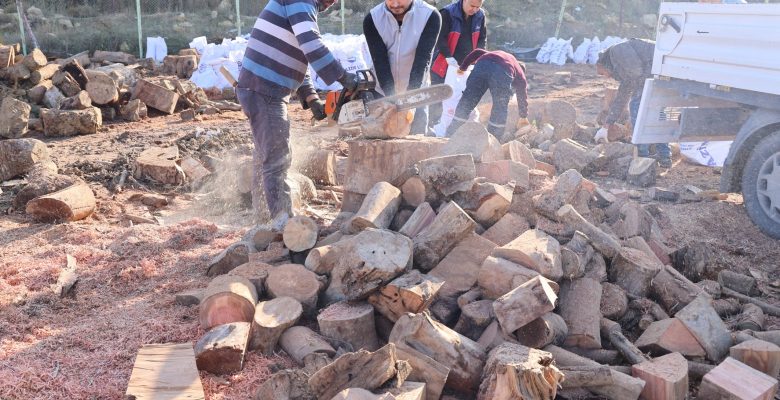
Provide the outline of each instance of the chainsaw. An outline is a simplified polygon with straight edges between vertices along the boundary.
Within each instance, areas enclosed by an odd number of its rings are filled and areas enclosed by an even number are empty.
[[[360,70],[356,72],[358,79],[357,89],[351,92],[341,91],[328,93],[326,104],[326,113],[341,126],[345,127],[356,126],[366,119],[377,114],[379,107],[385,108],[389,105],[394,108],[396,112],[410,110],[444,101],[452,96],[453,91],[449,85],[443,84],[408,91],[402,94],[383,97],[376,91],[376,78],[372,70]]]

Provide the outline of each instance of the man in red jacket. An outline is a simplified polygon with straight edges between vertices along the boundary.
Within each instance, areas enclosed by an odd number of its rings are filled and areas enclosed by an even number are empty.
[[[451,136],[467,121],[470,114],[477,105],[485,93],[489,88],[492,98],[492,106],[490,118],[487,130],[496,137],[501,138],[504,134],[508,111],[508,105],[512,95],[516,94],[520,118],[519,125],[527,125],[528,106],[527,83],[524,68],[513,55],[502,51],[495,51],[489,52],[483,49],[476,49],[469,54],[460,65],[459,71],[466,71],[471,64],[475,64],[467,82],[466,88],[457,106],[453,120],[447,130],[447,136]]]

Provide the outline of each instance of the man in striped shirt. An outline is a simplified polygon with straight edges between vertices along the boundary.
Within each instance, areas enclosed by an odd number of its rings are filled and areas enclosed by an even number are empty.
[[[324,105],[318,96],[307,73],[309,64],[328,85],[338,80],[348,92],[356,89],[357,81],[355,74],[346,72],[322,41],[317,23],[317,14],[334,4],[336,0],[270,0],[257,19],[250,36],[238,81],[237,97],[250,121],[255,149],[253,153],[254,169],[252,197],[255,213],[259,213],[262,202],[263,190],[272,221],[272,229],[281,230],[292,213],[289,185],[285,181],[291,162],[289,137],[291,129],[286,108],[292,92],[296,91],[304,109],[311,109],[314,117],[321,120],[325,118]]]

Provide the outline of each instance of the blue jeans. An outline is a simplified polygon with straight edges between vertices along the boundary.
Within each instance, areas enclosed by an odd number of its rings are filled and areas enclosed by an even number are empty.
[[[470,114],[479,103],[485,93],[489,89],[491,93],[492,101],[491,113],[487,129],[494,136],[501,138],[505,133],[509,102],[513,94],[512,77],[499,65],[489,60],[484,60],[477,63],[468,78],[466,88],[457,106],[453,120],[447,131],[447,136],[454,134],[468,119]]]
[[[641,103],[642,91],[637,91],[631,99],[629,104],[629,108],[632,124],[635,128],[638,117],[639,108]],[[668,144],[664,143],[659,144],[655,144],[658,155],[664,159],[671,159],[671,150]],[[650,144],[638,144],[637,147],[639,157],[648,157],[650,154]]]

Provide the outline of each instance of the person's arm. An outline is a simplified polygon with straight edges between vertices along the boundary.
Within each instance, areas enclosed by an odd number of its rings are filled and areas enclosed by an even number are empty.
[[[314,87],[309,73],[307,72],[301,85],[297,88],[296,92],[299,99],[304,110],[309,108],[308,102],[313,99],[318,97],[316,90]]]
[[[437,43],[437,47],[440,53],[446,58],[451,58],[452,54],[450,51],[448,40],[451,29],[451,19],[449,11],[445,9],[440,10],[441,20],[441,28],[438,37]]]
[[[336,81],[345,74],[345,70],[324,43],[321,37],[317,23],[317,18],[318,6],[314,0],[303,0],[284,6],[295,37],[307,60],[312,67],[328,86]]]
[[[422,84],[423,78],[431,66],[431,62],[434,49],[441,26],[441,15],[435,10],[430,16],[421,34],[416,50],[415,55],[410,74],[407,90],[418,89]]]
[[[476,49],[469,53],[464,60],[461,62],[459,70],[463,71],[467,71],[468,67],[475,63],[481,56],[487,53],[487,51],[483,49]]]
[[[518,67],[516,67],[517,70],[512,84],[515,89],[518,107],[519,114],[520,118],[528,118],[528,102],[527,79],[524,74],[522,70]]]
[[[379,84],[386,96],[395,95],[395,84],[390,65],[387,48],[374,23],[370,13],[364,19],[363,26],[363,30],[367,43]]]
[[[478,38],[477,45],[476,47],[482,49],[486,49],[487,33],[487,25],[486,23],[487,17],[486,14],[482,21],[482,25],[480,29],[480,33]]]

